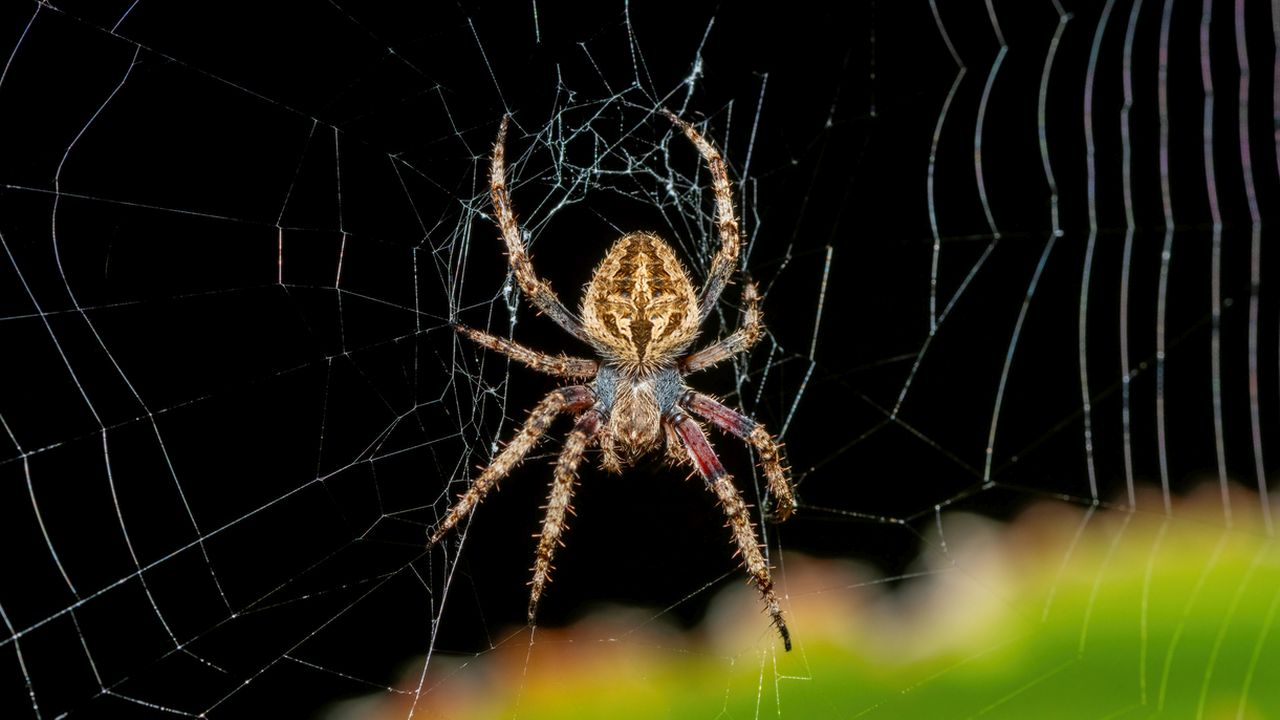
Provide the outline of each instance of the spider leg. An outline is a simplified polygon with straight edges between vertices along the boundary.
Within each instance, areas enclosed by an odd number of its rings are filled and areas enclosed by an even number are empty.
[[[603,416],[593,408],[582,415],[568,436],[557,463],[535,558],[528,611],[528,620],[533,623],[541,595],[550,579],[551,562],[557,547],[564,544],[560,538],[566,527],[566,512],[572,512],[571,503],[577,468],[587,448],[597,436],[603,427]]]
[[[759,298],[758,291],[754,283],[748,282],[743,286],[742,299],[744,306],[739,328],[734,332],[721,340],[690,354],[680,361],[680,370],[682,374],[688,374],[705,369],[748,350],[757,343],[763,332],[763,325],[759,308]]]
[[[725,164],[719,152],[697,129],[668,110],[663,109],[664,114],[674,123],[680,127],[702,156],[707,164],[711,175],[712,185],[716,201],[716,221],[722,246],[713,259],[699,300],[700,320],[705,320],[713,310],[734,269],[738,257],[740,244],[738,223],[733,208],[732,192]]]
[[[537,371],[556,376],[574,378],[585,378],[592,377],[597,373],[599,365],[595,360],[562,355],[554,356],[540,352],[500,337],[458,324],[455,329],[479,345],[506,355]]]
[[[508,474],[523,458],[543,436],[556,416],[563,412],[581,411],[590,407],[595,401],[594,393],[586,386],[579,385],[560,388],[550,393],[537,404],[524,424],[515,436],[462,495],[431,534],[428,547],[434,546],[451,529],[470,514],[497,482]]]
[[[717,497],[725,513],[745,569],[761,593],[767,609],[783,640],[785,649],[790,652],[791,640],[780,606],[774,591],[769,567],[762,553],[744,501],[697,423],[686,415],[677,414],[666,421],[672,425],[684,444],[690,458],[710,489]]]
[[[579,322],[570,311],[565,308],[549,284],[538,277],[525,247],[522,234],[513,212],[505,177],[505,140],[510,116],[504,116],[497,136],[491,162],[490,177],[491,197],[497,221],[507,246],[510,265],[522,290],[536,308],[540,310],[573,336],[591,345],[590,340]]]
[[[763,426],[746,416],[722,404],[712,397],[695,391],[688,391],[680,400],[680,406],[711,423],[717,427],[749,442],[756,449],[774,504],[773,514],[779,522],[787,520],[797,506],[788,470],[784,464],[780,446]]]

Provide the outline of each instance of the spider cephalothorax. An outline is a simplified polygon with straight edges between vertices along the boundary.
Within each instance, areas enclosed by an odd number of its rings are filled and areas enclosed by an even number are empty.
[[[515,218],[506,185],[504,155],[508,118],[502,120],[491,162],[491,196],[515,277],[533,305],[571,334],[590,345],[600,359],[551,356],[461,325],[458,330],[479,344],[505,354],[543,373],[586,382],[562,387],[544,397],[515,436],[462,494],[430,537],[433,545],[472,511],[501,478],[507,475],[542,437],[557,414],[572,413],[577,419],[559,456],[535,560],[529,608],[530,622],[549,577],[552,557],[562,535],[579,463],[590,444],[602,446],[604,468],[616,471],[664,443],[669,458],[693,465],[723,507],[744,565],[760,592],[788,651],[792,643],[746,505],[694,416],[751,443],[757,452],[779,520],[788,518],[796,504],[778,444],[762,426],[709,396],[690,389],[682,378],[748,350],[763,333],[755,285],[744,283],[741,327],[724,339],[692,352],[688,351],[731,276],[740,245],[726,168],[717,150],[690,125],[668,112],[668,117],[681,128],[707,162],[712,179],[721,245],[699,294],[672,246],[653,233],[634,232],[617,239],[595,270],[584,296],[579,319],[566,309],[547,283],[536,276]]]

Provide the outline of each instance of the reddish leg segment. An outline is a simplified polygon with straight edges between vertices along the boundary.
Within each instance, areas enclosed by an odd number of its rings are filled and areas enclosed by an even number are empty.
[[[696,422],[683,414],[667,420],[679,436],[696,468],[711,490],[715,493],[725,513],[745,569],[761,593],[767,609],[782,638],[787,651],[791,650],[791,640],[779,603],[774,592],[769,566],[765,560],[753,526],[748,515],[746,504]]]
[[[758,453],[761,467],[765,475],[774,506],[773,511],[777,521],[786,521],[797,506],[788,471],[784,464],[780,446],[762,425],[726,406],[709,396],[698,392],[690,391],[682,399],[681,404],[685,409],[710,422],[717,427],[750,442]]]

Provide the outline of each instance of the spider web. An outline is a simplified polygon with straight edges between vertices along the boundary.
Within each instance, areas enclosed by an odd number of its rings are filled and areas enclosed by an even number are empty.
[[[1104,3],[862,4],[849,23],[826,10],[610,6],[574,12],[537,3],[416,10],[334,3],[275,8],[133,2],[12,2],[0,27],[0,328],[7,368],[3,402],[0,706],[13,716],[239,716],[259,707],[368,717],[463,716],[462,699],[489,696],[473,715],[538,715],[542,694],[591,708],[568,668],[645,656],[662,668],[710,659],[688,715],[925,715],[926,699],[986,667],[952,714],[1026,716],[1060,692],[1076,702],[1068,716],[1179,713],[1268,716],[1280,701],[1262,678],[1278,650],[1269,444],[1277,435],[1278,306],[1266,281],[1277,172],[1276,20],[1266,3],[1110,0]],[[628,230],[652,229],[674,242],[699,279],[718,246],[706,167],[658,111],[666,107],[699,124],[730,162],[743,234],[742,270],[762,285],[768,334],[754,352],[691,382],[760,420],[786,441],[802,505],[792,522],[761,528],[798,647],[785,656],[732,558],[721,513],[701,484],[656,460],[617,477],[584,468],[569,533],[535,628],[523,623],[534,533],[563,423],[448,542],[427,551],[425,535],[554,381],[460,342],[450,325],[460,321],[547,351],[584,351],[519,297],[489,213],[486,167],[498,119],[512,113],[508,182],[537,267],[571,307],[609,241]],[[863,686],[820,658],[844,618],[865,618],[876,666],[907,668]],[[1028,637],[1050,648],[1029,675],[992,678],[985,662]],[[712,437],[750,504],[765,494],[745,447]],[[729,333],[739,311],[735,283],[703,334]],[[1047,578],[1033,603],[1018,598],[1016,574]],[[1197,616],[1217,614],[1208,640],[1196,645]],[[620,711],[616,680],[594,708]],[[1108,617],[1134,641],[1108,646]],[[1165,577],[1185,557],[1191,582]]]

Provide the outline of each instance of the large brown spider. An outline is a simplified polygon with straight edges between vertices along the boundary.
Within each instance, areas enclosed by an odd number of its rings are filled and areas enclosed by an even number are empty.
[[[492,202],[514,274],[531,303],[569,333],[592,347],[600,359],[551,356],[468,327],[456,328],[477,343],[547,374],[584,381],[552,391],[537,404],[520,430],[462,495],[430,536],[431,546],[474,510],[490,490],[524,458],[561,412],[576,413],[576,421],[559,456],[535,558],[528,614],[531,623],[549,576],[552,557],[563,533],[578,466],[587,448],[598,441],[603,451],[602,466],[616,472],[663,443],[671,460],[692,463],[722,506],[747,573],[758,588],[788,651],[790,638],[747,507],[693,415],[750,443],[756,449],[778,520],[785,520],[795,508],[794,492],[777,443],[760,424],[684,384],[684,376],[709,367],[751,348],[763,333],[756,285],[744,283],[741,326],[726,338],[693,352],[688,351],[728,282],[739,253],[739,234],[726,167],[719,153],[695,128],[668,111],[667,115],[694,144],[710,168],[721,247],[713,259],[705,286],[698,294],[673,248],[656,234],[632,232],[617,240],[593,273],[581,306],[581,321],[564,307],[548,283],[537,277],[513,212],[505,179],[504,150],[508,117],[501,122],[492,156],[490,176]]]

